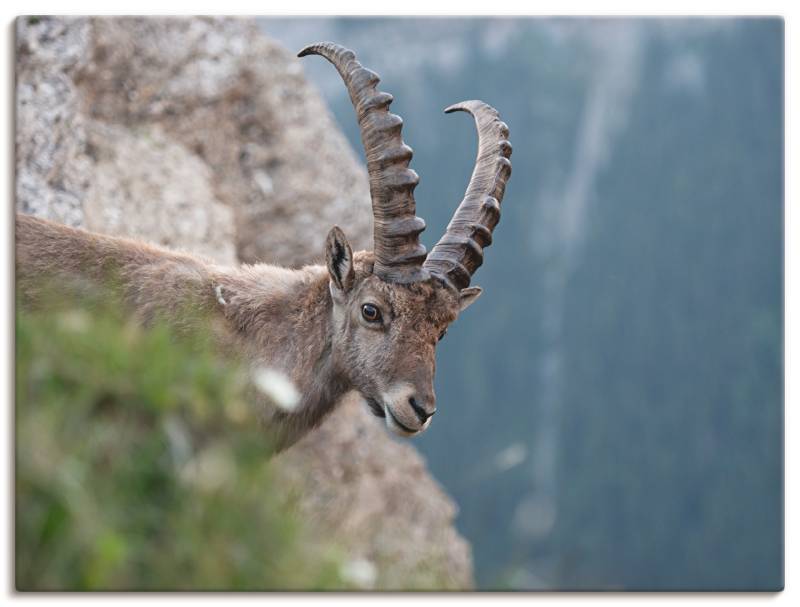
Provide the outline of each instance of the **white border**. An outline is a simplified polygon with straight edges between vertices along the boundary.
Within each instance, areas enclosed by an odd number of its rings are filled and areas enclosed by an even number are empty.
[[[54,601],[83,602],[111,601],[134,605],[190,604],[199,601],[265,601],[272,605],[384,600],[392,603],[410,601],[420,605],[435,601],[467,600],[471,603],[488,604],[498,599],[516,602],[569,605],[590,600],[611,604],[649,602],[689,605],[760,603],[798,604],[797,559],[798,527],[790,515],[798,511],[797,486],[798,455],[795,408],[798,404],[798,346],[800,336],[797,316],[790,313],[800,306],[798,275],[800,240],[790,236],[800,234],[800,216],[793,207],[792,173],[797,174],[797,121],[790,121],[791,102],[798,99],[796,77],[792,78],[792,66],[800,66],[797,56],[799,45],[794,41],[797,3],[786,1],[743,2],[735,0],[710,2],[678,0],[648,4],[646,8],[638,2],[540,1],[530,5],[502,0],[487,2],[439,2],[408,0],[394,4],[349,1],[343,2],[296,0],[289,4],[278,5],[252,1],[229,0],[223,4],[201,0],[177,2],[141,0],[135,3],[116,3],[111,11],[108,2],[75,0],[67,5],[50,2],[10,0],[3,5],[2,48],[6,53],[0,69],[6,92],[2,99],[4,113],[0,126],[1,179],[9,202],[5,213],[0,214],[0,249],[4,256],[0,269],[0,284],[7,286],[8,295],[2,298],[2,340],[6,356],[0,372],[0,392],[4,397],[1,419],[4,462],[0,469],[0,482],[6,495],[0,502],[1,537],[5,540],[0,556],[1,600],[9,599],[31,605],[49,604]],[[460,14],[653,15],[781,15],[785,17],[786,154],[785,227],[786,262],[785,284],[786,470],[795,472],[786,475],[786,590],[778,595],[688,594],[526,594],[386,595],[164,594],[115,595],[103,594],[62,595],[13,595],[11,521],[13,503],[10,452],[12,395],[10,389],[13,366],[13,298],[10,290],[13,285],[11,211],[13,196],[13,119],[12,115],[13,51],[13,18],[19,14],[217,14],[221,7],[230,15],[416,14],[437,15]]]

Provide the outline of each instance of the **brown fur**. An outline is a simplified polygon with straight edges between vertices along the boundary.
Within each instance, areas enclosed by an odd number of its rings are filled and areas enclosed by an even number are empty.
[[[424,418],[436,410],[433,388],[436,342],[444,330],[479,293],[477,289],[458,291],[434,278],[406,285],[386,282],[372,273],[374,256],[366,251],[353,255],[342,232],[335,227],[328,236],[327,266],[313,265],[294,270],[262,264],[226,268],[190,255],[131,240],[96,234],[24,215],[16,215],[16,260],[18,288],[25,294],[34,294],[36,283],[54,275],[100,283],[119,279],[125,299],[145,321],[159,314],[179,326],[195,312],[210,320],[221,343],[236,350],[253,367],[264,366],[284,372],[293,382],[302,396],[299,407],[289,412],[265,406],[265,419],[283,449],[319,424],[348,390],[360,391],[378,416],[390,415],[386,423],[398,432],[396,422],[415,433],[428,427]],[[365,321],[361,310],[365,302],[379,307],[384,320],[379,327]]]

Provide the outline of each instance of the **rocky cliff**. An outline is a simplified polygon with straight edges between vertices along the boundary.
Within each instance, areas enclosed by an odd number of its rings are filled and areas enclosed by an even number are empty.
[[[368,248],[371,243],[371,217],[366,173],[292,54],[261,35],[252,21],[239,19],[65,18],[22,17],[16,23],[16,193],[18,210],[103,232],[132,236],[204,254],[225,263],[262,261],[294,266],[321,258],[323,240],[331,224],[341,225],[356,248]],[[304,516],[313,528],[345,547],[364,588],[469,588],[473,582],[470,548],[454,527],[455,505],[430,476],[420,455],[410,444],[394,440],[360,402],[347,402],[319,428],[276,460],[276,466],[299,489]]]

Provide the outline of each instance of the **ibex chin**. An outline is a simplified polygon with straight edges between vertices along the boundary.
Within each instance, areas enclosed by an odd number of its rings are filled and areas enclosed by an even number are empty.
[[[374,251],[353,253],[343,232],[336,226],[329,231],[325,246],[326,266],[313,265],[294,270],[261,264],[225,268],[188,255],[139,242],[87,232],[24,215],[16,216],[17,273],[21,290],[28,279],[56,274],[100,281],[111,271],[121,280],[126,299],[139,314],[160,314],[177,323],[187,307],[215,316],[225,336],[251,365],[279,370],[292,380],[301,398],[293,410],[270,409],[267,427],[276,434],[279,448],[285,448],[320,423],[345,393],[355,390],[394,433],[408,437],[427,429],[437,408],[434,391],[435,349],[450,323],[482,293],[480,287],[469,287],[471,276],[482,263],[483,249],[491,243],[493,230],[499,220],[500,204],[511,169],[508,130],[494,109],[481,101],[468,101],[448,107],[445,112],[466,111],[474,117],[480,139],[476,164],[464,198],[442,237],[428,255],[418,238],[426,223],[415,215],[414,190],[419,178],[408,166],[413,153],[401,138],[402,119],[388,111],[393,96],[375,89],[380,78],[357,61],[353,52],[330,42],[307,46],[298,56],[321,55],[334,65],[344,81],[356,111],[366,155],[374,219]]]

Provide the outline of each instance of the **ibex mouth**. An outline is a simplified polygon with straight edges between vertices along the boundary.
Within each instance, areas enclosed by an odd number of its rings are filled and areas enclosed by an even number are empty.
[[[366,401],[372,413],[377,417],[381,418],[385,418],[386,414],[383,406],[378,403],[375,399],[370,398],[366,398]]]
[[[417,430],[410,428],[398,420],[389,407],[381,405],[376,399],[366,397],[365,399],[371,411],[376,417],[385,418],[387,427],[395,433],[401,436],[409,436],[418,434],[421,430]]]
[[[387,425],[389,429],[402,436],[407,434],[408,436],[418,434],[421,430],[415,430],[410,428],[399,421],[388,406],[385,407]]]

